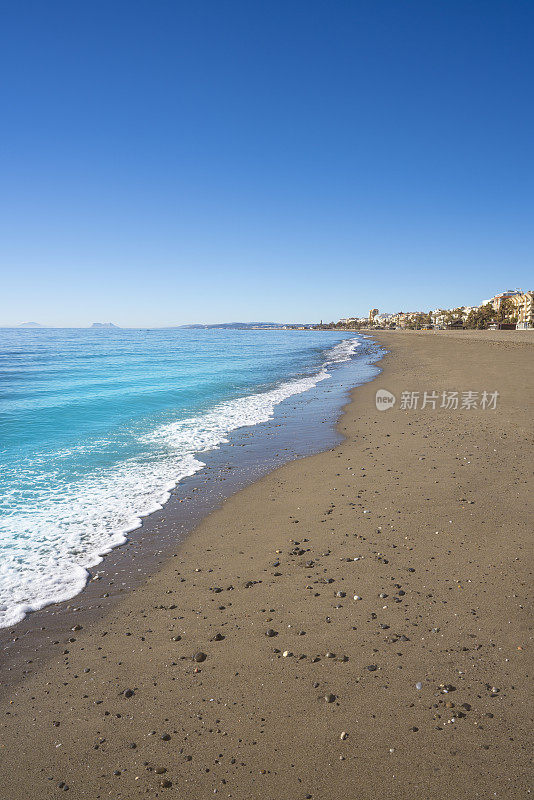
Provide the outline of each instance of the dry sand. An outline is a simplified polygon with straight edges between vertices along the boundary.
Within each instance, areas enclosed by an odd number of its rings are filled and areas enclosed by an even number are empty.
[[[157,574],[129,594],[99,622],[75,632],[66,626],[52,661],[12,690],[0,707],[2,724],[0,797],[15,800],[67,797],[97,800],[163,797],[199,800],[212,796],[290,800],[525,797],[529,786],[529,677],[531,635],[527,602],[532,518],[528,492],[531,485],[532,361],[534,342],[531,333],[447,334],[384,332],[375,337],[391,351],[382,363],[384,371],[375,381],[356,389],[338,425],[347,439],[334,450],[290,463],[230,498],[221,509],[207,517]],[[375,392],[382,387],[400,397],[401,391],[500,391],[496,410],[400,410],[376,411]],[[204,661],[191,660],[197,651],[207,654]]]

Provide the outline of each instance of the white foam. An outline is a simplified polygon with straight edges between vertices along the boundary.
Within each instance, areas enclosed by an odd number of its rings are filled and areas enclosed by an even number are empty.
[[[329,351],[321,369],[314,375],[288,381],[271,390],[223,402],[206,413],[163,425],[141,439],[148,446],[145,458],[135,458],[99,471],[58,489],[43,489],[26,510],[5,518],[0,526],[3,556],[0,566],[0,627],[11,626],[23,619],[28,611],[40,609],[49,604],[70,599],[81,591],[88,578],[88,569],[96,566],[111,549],[125,542],[128,533],[139,526],[143,517],[161,508],[178,482],[205,466],[194,454],[216,448],[226,441],[229,433],[239,428],[256,425],[271,418],[277,405],[289,397],[307,391],[329,376],[328,366],[350,359],[360,342],[352,337],[338,344]]]

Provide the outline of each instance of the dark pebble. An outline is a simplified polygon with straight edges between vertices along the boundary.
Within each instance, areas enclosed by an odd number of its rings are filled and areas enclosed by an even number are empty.
[[[201,651],[199,651],[193,655],[193,660],[198,663],[200,663],[206,660],[207,656],[206,654]]]

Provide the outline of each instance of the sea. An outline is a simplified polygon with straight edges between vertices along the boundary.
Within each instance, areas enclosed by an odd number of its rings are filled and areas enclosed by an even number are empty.
[[[33,610],[72,598],[84,588],[90,572],[111,549],[125,542],[129,533],[141,525],[142,518],[161,508],[181,481],[204,468],[203,454],[225,445],[233,431],[253,429],[270,419],[287,403],[329,384],[339,368],[351,366],[351,386],[369,380],[379,371],[373,365],[379,356],[378,348],[361,335],[346,332],[320,331],[197,329],[50,329],[4,328],[0,330],[0,627],[12,626]]]

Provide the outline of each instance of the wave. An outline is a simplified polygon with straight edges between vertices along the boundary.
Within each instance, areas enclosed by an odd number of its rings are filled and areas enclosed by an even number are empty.
[[[127,534],[141,525],[142,518],[161,508],[180,481],[202,469],[205,464],[195,455],[217,448],[228,440],[228,435],[237,429],[265,422],[272,418],[276,406],[290,397],[307,391],[329,377],[330,366],[350,360],[360,343],[355,337],[341,342],[326,352],[323,364],[315,374],[286,381],[273,389],[222,402],[205,413],[160,425],[155,430],[139,437],[145,447],[142,455],[96,471],[67,485],[44,488],[27,508],[6,517],[0,529],[2,559],[0,566],[0,627],[11,626],[22,620],[28,612],[72,598],[82,590],[89,577],[88,570],[101,562],[104,555],[127,540]]]

